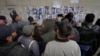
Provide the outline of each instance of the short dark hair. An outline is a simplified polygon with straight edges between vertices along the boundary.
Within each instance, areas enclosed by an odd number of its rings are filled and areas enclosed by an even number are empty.
[[[70,35],[71,33],[72,28],[69,22],[65,21],[61,22],[58,26],[58,29],[61,36],[62,37],[66,37]]]
[[[29,16],[28,19],[28,21],[32,22],[33,21],[34,21],[33,17]]]
[[[1,15],[0,16],[0,20],[6,20],[6,17]]]
[[[69,21],[70,23],[72,21],[73,17],[74,16],[72,12],[69,12],[66,16],[65,14],[65,19],[66,17]]]
[[[95,15],[92,13],[88,13],[85,18],[85,22],[90,23],[92,23],[94,21]]]
[[[63,17],[63,14],[59,14],[56,16],[60,17]]]

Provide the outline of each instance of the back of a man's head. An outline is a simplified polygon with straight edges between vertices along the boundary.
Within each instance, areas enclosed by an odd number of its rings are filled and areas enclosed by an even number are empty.
[[[63,22],[62,22],[58,25],[59,35],[60,33],[61,37],[65,37],[65,38],[71,34],[72,27],[71,26],[69,22],[65,21]]]
[[[34,27],[35,28],[33,25],[27,25],[23,27],[23,32],[24,36],[29,37],[31,36],[34,31]]]
[[[33,21],[34,21],[33,17],[29,16],[28,19],[28,21],[32,22]]]
[[[95,15],[92,13],[88,13],[85,18],[85,22],[90,23],[92,23],[94,21]]]

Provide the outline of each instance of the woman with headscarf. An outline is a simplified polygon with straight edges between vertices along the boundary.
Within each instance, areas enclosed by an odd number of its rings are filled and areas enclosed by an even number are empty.
[[[15,29],[18,35],[17,38],[19,36],[18,31],[19,26],[18,28],[18,22],[21,21],[21,17],[16,13],[17,12],[13,10],[11,14],[10,12],[10,15],[12,19],[12,23],[9,25],[14,29]],[[15,41],[17,40],[16,38]]]

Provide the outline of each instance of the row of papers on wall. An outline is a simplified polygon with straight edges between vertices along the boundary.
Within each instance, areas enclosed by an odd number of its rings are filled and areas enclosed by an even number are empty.
[[[55,19],[57,15],[57,14],[61,14],[65,15],[69,13],[69,12],[73,12],[74,16],[74,20],[77,21],[84,21],[85,16],[86,14],[83,9],[85,8],[81,6],[64,6],[60,8],[53,7],[47,6],[40,6],[34,7],[30,6],[26,6],[25,9],[25,10],[27,14],[26,14],[28,18],[28,16],[32,16],[35,20],[46,19]],[[11,13],[11,11],[16,9],[12,8],[9,8],[8,9]]]
[[[67,12],[73,12],[74,16],[74,18],[77,22],[77,20],[82,20],[83,22],[85,15],[85,13],[83,9],[85,8],[81,6],[64,6],[61,8],[52,7],[48,6],[39,6],[34,8],[30,6],[26,6],[28,7],[25,7],[26,13],[27,11],[27,16],[31,16],[35,19],[37,20],[42,19],[52,19],[56,18],[57,14],[61,14],[65,15],[69,13]]]

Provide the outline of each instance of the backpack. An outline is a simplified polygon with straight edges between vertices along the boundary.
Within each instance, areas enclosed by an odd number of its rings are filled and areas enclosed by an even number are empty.
[[[27,52],[27,50],[26,50],[21,46],[19,45],[21,44],[17,44],[13,46],[9,52],[7,56],[30,56],[30,54],[31,53]]]
[[[34,40],[30,42],[28,47],[26,48],[22,43],[21,46],[27,50],[28,53],[29,51],[30,55],[30,56],[34,56],[34,54],[31,49],[30,49],[32,45],[35,41],[36,40]],[[18,41],[19,43],[22,37],[19,37]]]
[[[35,41],[31,41],[27,50],[23,44],[20,45],[31,55],[29,56],[34,56],[34,53],[30,50],[32,49],[30,49],[32,45]]]

